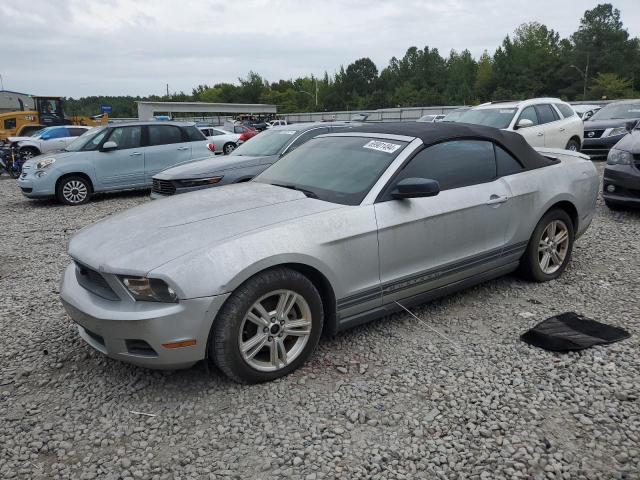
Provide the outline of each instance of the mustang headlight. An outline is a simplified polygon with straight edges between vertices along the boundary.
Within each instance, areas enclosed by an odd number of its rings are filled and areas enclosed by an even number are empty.
[[[608,154],[607,160],[607,164],[612,165],[631,165],[633,162],[633,155],[626,151],[620,150],[612,147]]]
[[[36,170],[39,170],[44,169],[50,166],[55,163],[56,159],[54,158],[48,158],[40,161],[36,164]]]
[[[611,130],[608,135],[609,136],[616,136],[623,135],[628,133],[628,129],[625,127],[618,127],[611,129]]]
[[[208,185],[217,184],[222,180],[223,176],[215,176],[215,177],[192,179],[178,180],[180,186],[185,187],[191,187]]]
[[[178,300],[177,293],[162,280],[153,278],[120,276],[122,283],[132,295],[136,301],[145,301],[171,303],[176,303]]]

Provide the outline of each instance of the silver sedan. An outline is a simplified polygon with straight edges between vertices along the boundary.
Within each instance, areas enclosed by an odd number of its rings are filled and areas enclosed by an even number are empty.
[[[69,245],[72,262],[64,274],[60,296],[81,337],[92,347],[113,358],[153,368],[179,368],[207,358],[235,381],[250,383],[272,380],[299,368],[313,352],[323,331],[331,334],[393,312],[519,269],[527,278],[540,282],[557,278],[567,267],[575,240],[587,229],[594,215],[598,183],[595,167],[583,154],[565,151],[535,151],[517,133],[455,123],[367,124],[353,131],[316,137],[279,161],[250,182],[199,191],[152,202],[106,219],[77,233]]]

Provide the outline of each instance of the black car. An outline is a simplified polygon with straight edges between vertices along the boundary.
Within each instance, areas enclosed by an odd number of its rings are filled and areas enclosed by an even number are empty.
[[[609,152],[603,180],[603,195],[606,205],[612,209],[630,206],[640,207],[640,126],[620,140]]]
[[[606,156],[611,148],[631,130],[633,129],[640,119],[640,100],[628,100],[610,103],[598,111],[588,120],[584,122],[584,139],[581,151],[584,153],[593,157],[599,157]]]

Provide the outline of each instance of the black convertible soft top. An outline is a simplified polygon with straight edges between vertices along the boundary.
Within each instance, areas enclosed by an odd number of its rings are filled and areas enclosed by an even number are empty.
[[[378,123],[364,123],[349,130],[351,132],[373,133],[401,135],[419,138],[428,146],[445,141],[457,139],[469,139],[488,140],[498,144],[518,159],[527,170],[544,167],[557,163],[557,161],[546,157],[535,151],[520,134],[491,127],[465,123],[449,122],[421,123],[417,122],[382,122]]]

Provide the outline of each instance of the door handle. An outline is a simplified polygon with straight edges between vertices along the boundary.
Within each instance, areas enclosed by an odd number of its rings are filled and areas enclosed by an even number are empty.
[[[565,128],[560,128],[559,130],[560,132],[564,132],[565,130]]]
[[[496,205],[501,204],[507,202],[509,198],[506,196],[501,196],[497,195],[493,194],[495,195],[491,195],[489,199],[486,203],[486,205]]]
[[[139,156],[143,154],[140,152],[134,152],[129,155],[131,156]]]
[[[181,151],[187,150],[190,148],[188,147],[180,147],[176,150]]]
[[[537,132],[537,136],[543,136],[543,132],[539,132],[538,134]]]

